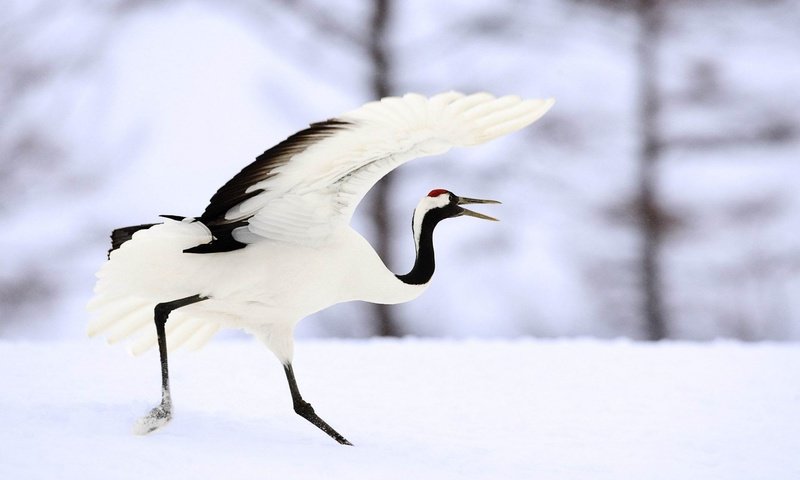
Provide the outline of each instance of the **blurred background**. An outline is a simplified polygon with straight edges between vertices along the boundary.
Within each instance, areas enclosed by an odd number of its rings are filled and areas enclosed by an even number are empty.
[[[420,197],[439,186],[463,195],[503,200],[504,205],[483,210],[502,219],[497,225],[463,219],[444,224],[437,232],[437,272],[430,290],[413,303],[390,307],[345,303],[300,322],[298,336],[560,337],[564,336],[625,337],[644,340],[733,338],[747,340],[800,340],[800,2],[787,0],[480,0],[476,1],[322,0],[7,0],[0,31],[0,339],[83,339],[95,271],[105,259],[111,228],[156,221],[156,214],[199,215],[216,189],[267,148],[310,123],[332,117],[375,98],[412,91],[429,95],[448,90],[556,98],[558,103],[540,122],[517,134],[474,149],[463,149],[405,165],[369,194],[355,221],[394,271],[405,272],[414,264],[410,216]]]

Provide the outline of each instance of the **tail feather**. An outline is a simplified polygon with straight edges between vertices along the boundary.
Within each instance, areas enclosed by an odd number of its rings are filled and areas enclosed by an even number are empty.
[[[139,311],[133,312],[124,318],[115,323],[106,335],[107,340],[109,344],[114,344],[130,336],[134,335],[140,330],[149,325],[152,327],[154,323],[152,315],[148,315],[149,311]]]
[[[197,329],[189,339],[185,343],[186,348],[190,350],[197,350],[203,346],[216,334],[220,327],[220,324],[208,323]]]
[[[123,227],[113,230],[111,234],[111,241],[112,245],[110,250],[108,252],[109,259],[111,252],[119,248],[123,244],[132,238],[133,234],[141,230],[148,229],[158,224],[142,224],[140,225]]]
[[[112,234],[112,252],[110,258],[99,270],[93,298],[87,306],[91,316],[87,333],[91,336],[103,336],[111,343],[130,341],[132,354],[140,354],[157,344],[154,311],[157,304],[186,296],[197,291],[193,273],[197,262],[196,257],[182,253],[185,248],[211,241],[211,234],[202,223],[181,221],[179,217],[169,217],[163,223],[132,226],[114,230]],[[188,306],[171,312],[166,325],[167,342],[172,352],[186,342],[197,348],[209,340],[222,326],[224,318]]]
[[[104,332],[114,325],[120,318],[124,318],[140,309],[142,306],[141,302],[132,298],[124,298],[108,303],[108,299],[100,297],[95,297],[92,302],[87,308],[95,314],[87,329],[87,334],[91,337]]]
[[[124,340],[130,340],[129,352],[138,356],[158,344],[152,308],[137,309],[122,317],[109,317],[114,319],[109,326],[101,330],[93,331],[93,335],[102,332],[109,344],[114,344]],[[191,350],[197,350],[203,346],[222,328],[219,322],[213,321],[187,313],[173,311],[167,322],[165,330],[170,351],[174,351],[184,346]]]
[[[178,348],[185,344],[202,326],[202,322],[188,316],[180,325],[172,331],[169,337],[170,345],[171,348]]]
[[[157,344],[157,338],[154,330],[153,334],[147,335],[143,335],[136,339],[130,346],[129,350],[132,354],[137,356],[143,353],[153,347]]]

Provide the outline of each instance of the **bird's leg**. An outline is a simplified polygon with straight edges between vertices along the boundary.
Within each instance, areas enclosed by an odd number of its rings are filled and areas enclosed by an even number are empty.
[[[162,397],[160,405],[154,408],[145,416],[138,421],[134,428],[134,432],[141,435],[149,433],[163,426],[171,420],[172,412],[172,404],[169,383],[168,358],[165,325],[170,314],[173,310],[207,299],[199,295],[194,295],[176,300],[157,304],[154,309],[154,319],[157,335],[160,358],[162,382]]]
[[[350,442],[337,432],[316,414],[312,406],[302,398],[298,388],[291,363],[286,363],[284,368],[292,397],[294,410],[298,414],[307,420],[327,434],[339,443],[343,445],[353,445]]]

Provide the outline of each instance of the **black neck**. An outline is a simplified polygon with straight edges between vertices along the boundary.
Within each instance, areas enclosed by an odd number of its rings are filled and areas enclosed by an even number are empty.
[[[404,275],[396,275],[398,279],[408,284],[415,285],[420,285],[428,283],[432,277],[435,269],[435,263],[433,241],[433,232],[437,224],[447,216],[439,214],[435,209],[427,213],[423,219],[417,247],[416,257],[414,265],[410,272]]]

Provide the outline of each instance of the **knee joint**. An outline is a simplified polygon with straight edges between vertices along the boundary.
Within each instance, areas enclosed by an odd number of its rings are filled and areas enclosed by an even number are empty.
[[[154,315],[156,323],[165,323],[172,309],[170,305],[166,303],[160,303],[155,306],[154,311]]]

